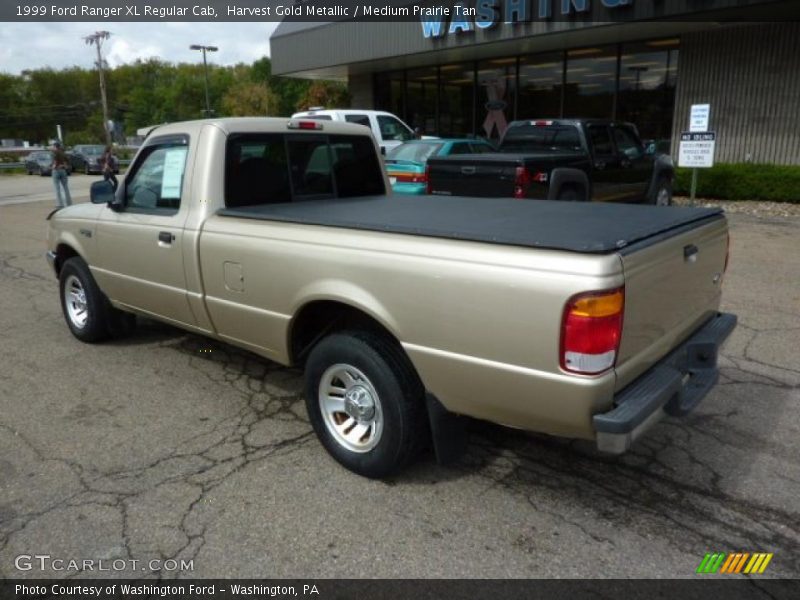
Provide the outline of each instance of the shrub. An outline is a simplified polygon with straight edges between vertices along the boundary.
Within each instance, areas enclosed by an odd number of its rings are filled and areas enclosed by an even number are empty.
[[[742,163],[720,163],[711,168],[698,169],[698,174],[696,196],[700,198],[712,198],[730,200],[766,200],[770,201],[800,203],[800,166]],[[691,168],[677,168],[673,191],[677,195],[689,195],[691,183]]]

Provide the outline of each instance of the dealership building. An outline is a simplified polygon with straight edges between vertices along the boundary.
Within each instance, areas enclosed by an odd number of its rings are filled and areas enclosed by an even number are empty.
[[[800,165],[800,26],[797,0],[467,0],[459,3],[469,10],[450,11],[451,15],[390,21],[282,22],[271,37],[273,75],[346,81],[352,97],[351,107],[387,110],[430,135],[498,137],[510,121],[515,119],[573,117],[611,118],[635,123],[643,137],[676,154],[679,134],[687,129],[692,104],[710,104],[709,130],[716,131],[716,161],[787,164]]]

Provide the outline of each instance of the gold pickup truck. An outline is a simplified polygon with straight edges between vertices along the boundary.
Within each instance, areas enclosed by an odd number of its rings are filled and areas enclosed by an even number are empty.
[[[326,450],[345,467],[368,477],[383,477],[407,464],[430,440],[440,461],[455,456],[463,439],[463,416],[554,435],[594,440],[601,450],[619,454],[664,415],[681,416],[693,409],[717,381],[717,349],[735,326],[736,316],[718,313],[729,236],[723,213],[712,209],[449,197],[392,197],[375,142],[366,128],[348,123],[258,118],[184,122],[157,127],[146,139],[115,195],[105,181],[92,185],[92,202],[57,210],[49,217],[48,258],[59,280],[61,304],[69,330],[82,342],[95,342],[129,331],[138,314],[241,347],[278,363],[304,367],[309,419]]]

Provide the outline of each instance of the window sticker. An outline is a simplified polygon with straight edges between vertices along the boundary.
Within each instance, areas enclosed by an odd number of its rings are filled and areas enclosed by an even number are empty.
[[[161,199],[179,199],[181,194],[181,186],[187,152],[187,147],[177,147],[166,150],[163,166],[163,174],[161,192]]]

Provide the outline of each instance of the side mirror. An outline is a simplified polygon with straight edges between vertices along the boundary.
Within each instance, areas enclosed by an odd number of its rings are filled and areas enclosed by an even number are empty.
[[[380,147],[381,155],[385,156],[386,154],[386,147],[384,146],[382,146]]]
[[[110,181],[95,181],[90,188],[90,199],[92,204],[111,204],[114,200],[114,192],[113,187]]]
[[[647,155],[651,155],[651,156],[656,154],[656,143],[654,142],[649,142],[651,143],[646,143],[644,149],[644,153]]]

